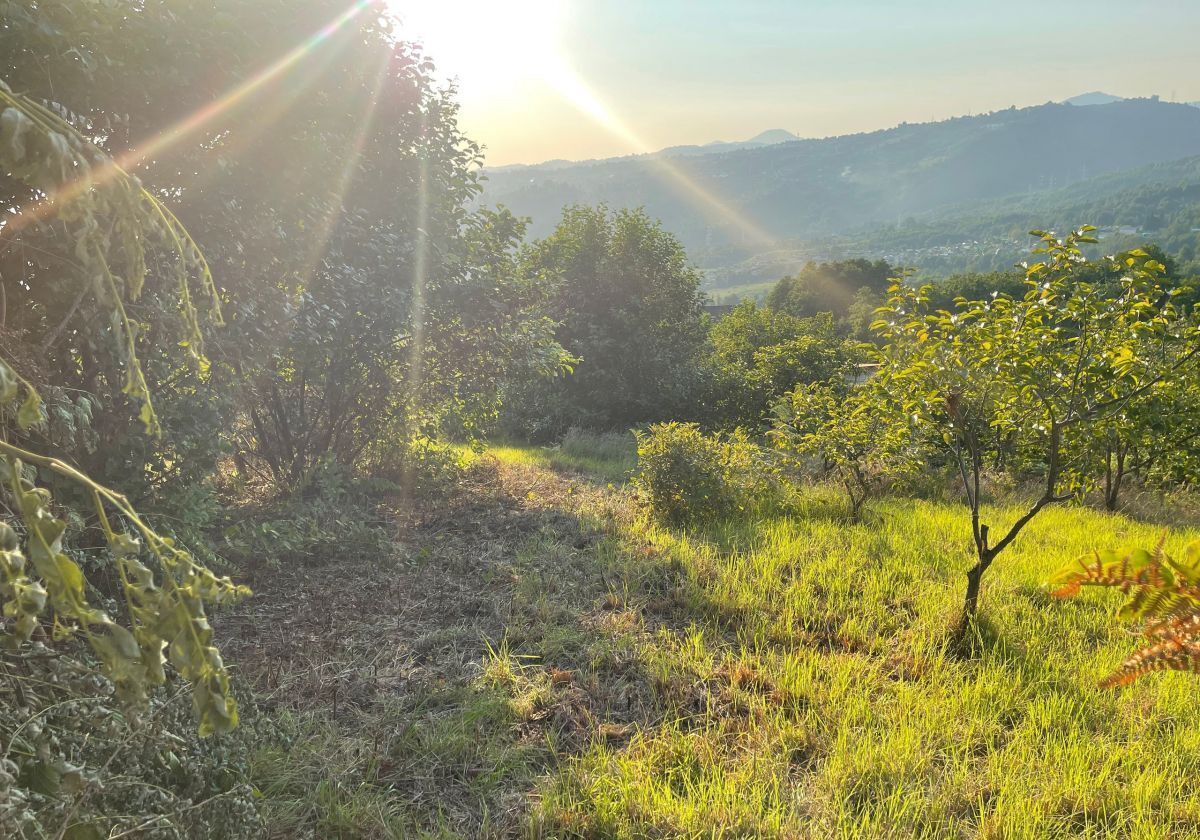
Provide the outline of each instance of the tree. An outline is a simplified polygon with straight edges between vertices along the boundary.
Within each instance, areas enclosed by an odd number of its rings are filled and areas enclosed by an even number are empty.
[[[857,345],[839,337],[831,315],[826,314],[803,319],[759,307],[752,301],[744,301],[711,327],[709,334],[710,348],[706,363],[711,380],[710,389],[711,423],[727,427],[742,425],[755,428],[768,420],[773,406],[785,393],[801,383],[818,382],[845,375],[860,353]]]
[[[533,244],[525,258],[528,273],[555,284],[549,315],[559,324],[554,337],[577,362],[571,375],[526,385],[513,394],[507,422],[512,432],[526,436],[553,436],[573,425],[600,428],[620,428],[685,414],[699,384],[704,333],[699,276],[677,240],[639,210],[610,211],[607,207],[568,207],[553,234]]]
[[[1095,268],[1079,251],[1082,244],[1096,241],[1086,226],[1062,239],[1037,231],[1043,260],[1026,266],[1026,294],[1019,298],[1001,294],[984,301],[957,300],[954,311],[928,311],[929,287],[918,289],[902,282],[895,284],[875,326],[884,341],[880,382],[895,408],[908,416],[957,467],[970,516],[975,560],[968,572],[963,617],[970,620],[976,612],[983,576],[994,560],[1046,506],[1070,500],[1094,476],[1079,440],[1135,399],[1164,388],[1190,368],[1200,348],[1196,327],[1178,316],[1161,281],[1164,266],[1140,249],[1103,262],[1120,273],[1115,285],[1086,279]],[[999,449],[1008,446],[1019,461],[1040,474],[1042,490],[1030,507],[995,538],[991,526],[984,522],[980,480]]]
[[[1017,270],[1013,271],[981,273],[977,272],[956,274],[931,285],[929,305],[932,310],[950,309],[959,298],[976,301],[986,300],[997,294],[1004,294],[1014,297],[1021,297],[1026,289],[1024,272]]]
[[[1187,486],[1193,484],[1200,475],[1195,442],[1200,436],[1200,394],[1192,377],[1177,377],[1146,393],[1138,396],[1097,422],[1095,428],[1079,440],[1080,449],[1088,451],[1095,462],[1094,472],[1101,477],[1104,506],[1107,511],[1118,511],[1121,492],[1132,475],[1143,485],[1154,480],[1164,485]]]
[[[857,521],[866,502],[875,495],[888,480],[901,476],[913,463],[909,430],[903,418],[890,411],[870,388],[848,393],[844,386],[827,383],[812,383],[796,387],[776,408],[777,421],[769,435],[778,448],[795,456],[816,458],[821,465],[823,474],[832,473],[845,492],[852,520]]]
[[[217,2],[67,4],[56,0],[31,13],[25,2],[0,3],[7,13],[0,34],[0,58],[32,95],[56,102],[100,148],[129,164],[161,200],[171,203],[206,255],[228,325],[218,336],[207,335],[212,371],[202,380],[157,346],[150,348],[142,368],[172,421],[154,447],[127,431],[119,392],[106,386],[123,368],[102,343],[88,347],[81,366],[70,352],[54,352],[55,379],[69,394],[88,393],[94,400],[85,440],[71,453],[92,472],[163,504],[164,483],[192,486],[212,475],[219,456],[236,449],[237,462],[286,489],[302,484],[317,463],[380,457],[384,437],[395,436],[391,458],[403,452],[404,435],[447,427],[475,431],[494,419],[498,390],[520,365],[530,376],[562,365],[543,312],[544,294],[513,266],[523,226],[509,214],[467,212],[478,191],[479,150],[458,131],[453,90],[441,89],[421,48],[402,40],[388,16],[337,0]],[[75,302],[54,279],[71,255],[27,237],[0,251],[0,273],[9,302],[8,322],[38,337],[42,350],[64,350],[90,333],[78,329],[88,301]],[[178,325],[173,301],[147,293],[139,302],[138,319],[147,331],[170,333]]]
[[[885,292],[897,270],[883,259],[874,261],[858,258],[849,260],[824,263],[809,262],[795,275],[782,278],[768,293],[765,305],[770,309],[798,317],[808,317],[827,312],[840,322],[847,319],[861,290],[867,290],[864,294],[877,297]]]

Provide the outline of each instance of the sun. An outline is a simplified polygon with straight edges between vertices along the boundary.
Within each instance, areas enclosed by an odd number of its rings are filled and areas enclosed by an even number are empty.
[[[420,42],[443,78],[456,81],[464,98],[507,96],[532,83],[545,83],[563,63],[560,50],[567,0],[386,0],[398,22],[402,38]]]

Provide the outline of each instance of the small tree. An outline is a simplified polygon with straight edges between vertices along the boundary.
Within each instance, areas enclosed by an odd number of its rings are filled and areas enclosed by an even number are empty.
[[[797,455],[818,458],[826,474],[832,473],[845,491],[852,519],[858,520],[864,505],[889,479],[901,474],[907,461],[910,439],[909,431],[902,417],[887,410],[886,404],[880,402],[872,389],[852,394],[828,382],[797,386],[777,407],[777,421],[769,436],[783,450]]]
[[[1192,377],[1176,377],[1149,392],[1134,399],[1105,419],[1081,443],[1090,447],[1095,464],[1094,470],[1101,480],[1105,510],[1115,511],[1119,508],[1121,492],[1132,474],[1142,483],[1153,480],[1168,485],[1193,485],[1200,473],[1194,441],[1200,436],[1200,392]]]
[[[800,318],[757,306],[753,301],[745,301],[713,325],[709,333],[709,351],[706,361],[711,392],[707,419],[714,425],[724,427],[742,426],[757,427],[769,422],[773,405],[786,393],[799,384],[826,380],[843,374],[861,354],[857,343],[840,338],[831,314],[826,313],[808,318]]]
[[[976,612],[983,576],[994,560],[1045,507],[1071,499],[1087,480],[1088,461],[1080,440],[1131,401],[1169,385],[1200,352],[1196,329],[1178,316],[1160,279],[1165,267],[1141,249],[1108,260],[1121,271],[1118,280],[1097,284],[1087,279],[1095,273],[1080,251],[1081,244],[1095,242],[1086,226],[1063,239],[1035,230],[1043,260],[1026,266],[1026,294],[1020,298],[998,293],[985,301],[956,300],[955,311],[928,311],[929,290],[897,281],[874,329],[885,339],[880,384],[892,402],[941,448],[958,470],[970,515],[975,561],[968,571],[963,618],[970,620]],[[981,479],[1001,447],[1009,447],[1018,462],[1040,476],[1042,489],[1029,508],[994,539],[991,526],[982,521]]]

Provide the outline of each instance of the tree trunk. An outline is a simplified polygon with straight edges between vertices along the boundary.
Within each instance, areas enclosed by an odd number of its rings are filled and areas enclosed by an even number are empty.
[[[964,628],[976,616],[983,575],[992,562],[993,556],[990,551],[986,551],[977,558],[976,564],[969,569],[966,574],[967,580],[967,585],[963,609],[963,624]]]
[[[1123,445],[1118,445],[1115,451],[1110,447],[1107,454],[1106,465],[1105,494],[1105,506],[1107,511],[1116,512],[1120,491],[1126,471],[1126,457],[1127,447]]]

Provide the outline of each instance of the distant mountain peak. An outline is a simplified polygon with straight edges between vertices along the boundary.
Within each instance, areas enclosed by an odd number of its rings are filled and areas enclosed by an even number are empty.
[[[1114,102],[1123,101],[1124,97],[1114,95],[1099,91],[1094,91],[1075,96],[1064,100],[1064,104],[1084,106],[1110,104]]]
[[[786,130],[777,128],[766,130],[745,141],[749,144],[760,145],[771,145],[784,142],[792,142],[800,139],[797,135]]]

